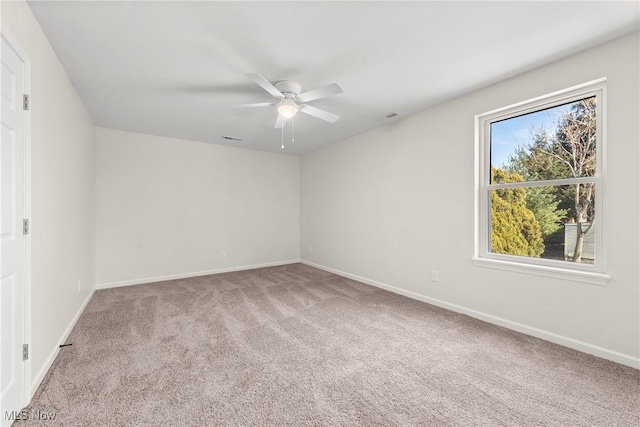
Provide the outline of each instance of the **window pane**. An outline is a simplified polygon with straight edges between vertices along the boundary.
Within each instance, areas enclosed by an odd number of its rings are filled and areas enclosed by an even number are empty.
[[[490,146],[491,183],[514,182],[501,175],[492,172],[500,169],[508,171],[514,175],[510,179],[518,181],[533,181],[594,176],[596,165],[596,96],[491,123]]]
[[[595,260],[595,230],[596,226],[595,197],[595,183],[582,183],[573,185],[529,187],[490,190],[491,202],[491,227],[489,250],[494,253],[593,264]]]

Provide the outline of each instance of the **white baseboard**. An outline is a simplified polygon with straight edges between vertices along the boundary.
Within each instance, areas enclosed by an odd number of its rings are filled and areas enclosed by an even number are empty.
[[[252,265],[248,265],[232,267],[196,272],[151,277],[106,283],[98,284],[95,286],[95,290],[104,289],[141,284],[152,283],[201,276],[254,269],[300,263],[300,259],[295,259],[293,260],[289,260],[266,263]]]
[[[348,273],[301,259],[300,263],[313,267],[386,290],[398,294],[456,312],[467,315],[474,318],[548,341],[589,354],[635,368],[640,370],[640,358],[618,352],[533,327],[506,319],[481,312],[465,307],[422,295],[414,292],[363,277]]]
[[[51,367],[59,351],[60,347],[67,339],[87,305],[91,299],[95,291],[96,290],[92,289],[68,326],[51,352],[45,363],[38,372],[38,374],[32,379],[31,390],[31,397],[32,399],[42,381]]]

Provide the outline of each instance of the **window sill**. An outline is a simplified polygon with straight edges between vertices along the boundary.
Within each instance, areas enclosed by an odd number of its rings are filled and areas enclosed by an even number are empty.
[[[610,276],[606,274],[585,271],[564,269],[546,266],[518,263],[516,262],[473,257],[472,260],[474,265],[484,267],[497,269],[527,274],[554,278],[564,280],[574,281],[602,286],[606,286],[610,280]]]

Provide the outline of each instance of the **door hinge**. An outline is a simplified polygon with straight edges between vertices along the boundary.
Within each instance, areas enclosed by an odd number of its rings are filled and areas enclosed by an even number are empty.
[[[23,219],[23,235],[25,235],[29,234],[29,219]]]
[[[23,360],[24,361],[28,360],[29,356],[29,345],[27,344],[23,344],[22,350],[22,354]]]
[[[28,94],[24,94],[23,97],[23,110],[29,111],[29,96]]]

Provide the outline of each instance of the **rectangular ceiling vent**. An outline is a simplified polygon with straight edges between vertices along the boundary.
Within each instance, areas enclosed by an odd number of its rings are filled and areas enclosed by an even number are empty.
[[[229,136],[222,135],[221,139],[231,141],[242,141],[242,139],[240,138]]]
[[[389,119],[393,118],[399,115],[397,114],[399,113],[394,113],[396,112],[392,113],[391,113],[387,115],[384,116],[388,119]]]

